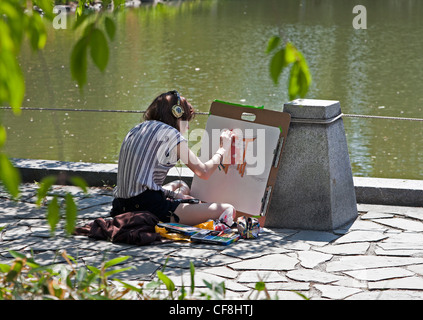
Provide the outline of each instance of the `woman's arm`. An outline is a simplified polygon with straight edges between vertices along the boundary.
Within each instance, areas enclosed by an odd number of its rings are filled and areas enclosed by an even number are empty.
[[[204,163],[190,150],[186,141],[181,142],[178,146],[178,158],[192,170],[196,175],[202,179],[206,180],[212,175],[219,165],[223,159],[225,152],[229,150],[232,136],[232,133],[228,131],[224,131],[221,136],[221,140],[220,147],[210,159]]]

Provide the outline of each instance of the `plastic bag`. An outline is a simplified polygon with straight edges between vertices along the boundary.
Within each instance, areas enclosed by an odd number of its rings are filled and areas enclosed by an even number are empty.
[[[255,218],[242,216],[237,219],[237,225],[238,231],[242,239],[254,239],[258,237],[259,235],[260,229],[260,225],[258,219]]]

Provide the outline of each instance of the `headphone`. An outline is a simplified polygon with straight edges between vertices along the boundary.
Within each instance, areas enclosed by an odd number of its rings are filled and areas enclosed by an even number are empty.
[[[172,106],[172,113],[174,117],[178,119],[181,118],[184,113],[184,110],[180,104],[181,104],[181,101],[179,92],[176,90],[172,90],[174,91],[170,91],[170,93],[176,95],[177,99],[177,104]]]

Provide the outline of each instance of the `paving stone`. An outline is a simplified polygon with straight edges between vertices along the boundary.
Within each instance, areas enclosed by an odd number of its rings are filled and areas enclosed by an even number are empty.
[[[419,277],[413,276],[409,277],[397,279],[385,280],[383,281],[369,282],[369,288],[370,290],[381,289],[406,289],[419,290],[423,290],[423,279]]]
[[[208,273],[202,272],[195,272],[194,277],[195,288],[203,288],[208,287],[204,280],[209,283],[213,283],[219,284],[223,282],[225,283],[225,288],[234,291],[240,291],[244,292],[249,290],[249,288],[245,286],[234,281],[229,280],[219,276]],[[175,286],[179,287],[183,285],[188,288],[191,284],[191,276],[190,272],[186,272],[181,273],[177,271],[175,272],[166,272],[165,270],[165,274],[174,282]]]
[[[371,231],[375,231],[384,232],[388,230],[388,228],[376,223],[372,221],[366,220],[357,219],[351,226],[349,230],[350,232],[358,230]]]
[[[12,226],[5,229],[4,229],[1,235],[1,238],[3,241],[20,239],[21,238],[28,236],[30,234],[30,230],[28,226]]]
[[[385,256],[393,256],[412,257],[418,257],[423,256],[423,249],[421,250],[406,250],[402,249],[398,250],[386,250],[378,248],[374,251],[376,255]]]
[[[358,293],[346,298],[345,300],[397,300],[395,301],[402,300],[423,300],[423,291],[413,291],[399,290],[379,291],[373,290],[375,291],[367,291]]]
[[[111,204],[102,204],[101,205],[97,205],[83,209],[79,209],[78,214],[78,219],[89,219],[93,220],[97,218],[106,218],[110,217]]]
[[[291,251],[283,247],[269,246],[264,245],[266,244],[261,244],[260,240],[255,240],[253,241],[241,241],[235,244],[237,245],[232,245],[220,252],[223,253],[221,254],[244,259],[255,258],[270,254],[281,253],[285,253]]]
[[[255,283],[261,281],[265,282],[266,284],[272,282],[285,282],[289,280],[286,277],[281,275],[277,272],[273,271],[245,271],[240,274],[240,275],[238,279],[238,282],[250,282]]]
[[[2,199],[0,207],[0,221],[8,220],[12,220],[34,218],[45,218],[45,208],[41,207],[37,207],[35,204],[22,202],[14,202],[16,201]]]
[[[133,259],[130,263],[125,264],[124,267],[131,266],[132,268],[128,270],[119,273],[114,276],[122,281],[129,280],[152,280],[155,273],[159,268],[160,266],[150,261],[145,261],[137,259]],[[124,266],[119,266],[116,268],[121,268]]]
[[[325,272],[314,270],[305,269],[303,270],[296,270],[288,271],[286,274],[287,277],[293,280],[307,282],[329,283],[340,280],[344,277]]]
[[[222,267],[216,267],[204,268],[198,269],[203,272],[213,274],[222,277],[226,278],[233,279],[237,278],[238,274],[239,273],[225,266],[220,266]],[[240,282],[239,279],[238,282]]]
[[[265,284],[267,290],[274,290],[278,291],[289,290],[299,291],[308,290],[310,289],[310,283],[308,282],[294,281],[290,280],[287,282],[270,282]]]
[[[160,256],[155,256],[150,258],[150,260],[158,264],[165,265],[170,268],[174,268],[189,269],[190,267],[190,262],[192,262],[195,267],[197,267],[208,266],[207,261],[206,259],[202,259],[196,258],[198,259],[190,258],[188,259],[184,257],[176,257],[172,256],[168,257]]]
[[[284,254],[271,254],[273,255],[268,255],[264,258],[259,258],[249,259],[239,262],[228,265],[235,270],[291,270],[295,268],[295,266],[299,261],[296,259],[288,256]]]
[[[341,237],[335,241],[335,244],[355,243],[360,242],[373,242],[382,240],[388,238],[388,235],[375,231],[362,231],[358,230],[356,231],[352,231],[349,233]]]
[[[111,209],[111,205],[113,200],[113,196],[104,195],[100,195],[98,196],[86,197],[82,198],[78,198],[74,199],[77,206],[79,210],[80,210],[100,205],[109,205],[109,210]]]
[[[1,233],[4,237],[0,244],[0,260],[10,264],[12,257],[7,250],[12,249],[29,255],[32,247],[37,262],[57,268],[67,268],[67,263],[56,250],[64,249],[82,265],[99,265],[102,261],[127,255],[133,257],[112,268],[134,267],[115,276],[124,281],[151,281],[166,262],[165,274],[171,274],[177,285],[182,285],[182,278],[186,287],[190,282],[190,261],[194,262],[196,275],[196,287],[205,288],[203,280],[219,282],[224,281],[230,299],[248,299],[257,296],[267,298],[264,292],[253,291],[257,281],[264,280],[271,297],[290,299],[304,299],[289,290],[297,291],[313,299],[423,299],[423,208],[373,205],[358,205],[359,212],[364,212],[355,221],[332,232],[263,228],[259,238],[251,241],[242,240],[228,247],[215,245],[172,242],[158,245],[138,246],[99,241],[81,236],[64,236],[63,221],[59,223],[55,238],[49,237],[49,228],[45,219],[46,207],[39,208],[34,204],[37,186],[32,183],[21,187],[23,201],[15,202],[5,198],[0,199],[0,227],[6,227]],[[78,225],[90,222],[98,217],[108,217],[112,198],[112,191],[95,188],[89,188],[89,196],[82,193],[80,189],[70,186],[54,186],[51,194],[57,194],[62,197],[68,192],[72,193],[79,207]],[[0,198],[3,190],[0,186]]]
[[[368,211],[387,213],[392,213],[396,214],[405,212],[409,211],[413,209],[412,207],[401,206],[387,205],[367,204],[360,204],[359,203],[358,208],[360,212],[370,212]]]
[[[33,245],[36,241],[35,239],[33,240],[28,240],[28,238],[21,238],[16,240],[8,241],[0,241],[0,253],[7,252],[10,250],[16,251],[20,251]]]
[[[357,243],[335,244],[328,245],[323,247],[313,247],[313,250],[329,254],[336,255],[362,255],[366,253],[370,245],[369,243],[365,242],[359,242]]]
[[[411,208],[409,209],[411,210],[403,212],[397,214],[402,215],[408,218],[418,219],[419,220],[423,220],[423,208]]]
[[[299,293],[303,294],[307,297],[307,291],[301,292],[297,289],[292,289],[292,291],[276,290],[269,290],[268,288],[268,294],[269,292],[270,299],[279,300],[304,300],[304,296],[303,298]],[[259,291],[251,290],[250,292],[246,293],[243,297],[243,299],[250,300],[264,300],[268,299],[265,292],[263,291],[257,292]],[[307,289],[304,290],[308,290],[308,287]],[[289,290],[291,289],[286,289]]]
[[[327,263],[326,267],[326,271],[329,272],[356,270],[364,269],[381,268],[388,267],[403,266],[415,264],[419,264],[423,263],[423,258],[394,257],[376,256],[346,256],[341,258],[337,261],[331,261]]]
[[[423,275],[423,264],[418,264],[416,265],[410,265],[406,267],[407,269],[412,271],[418,274],[419,275]]]
[[[374,281],[386,280],[388,279],[406,277],[414,275],[414,273],[404,268],[392,267],[393,268],[388,268],[366,269],[354,271],[349,271],[343,272],[346,274],[359,280]]]
[[[304,231],[300,231],[289,238],[290,241],[300,241],[298,240],[304,241],[311,245],[320,246],[318,245],[322,246],[330,242],[331,242],[339,237],[340,236],[329,232],[316,231],[312,231],[306,230]]]
[[[218,254],[217,254],[206,259],[206,263],[208,266],[215,267],[225,265],[242,261],[241,259],[224,255]]]
[[[343,287],[358,288],[363,290],[367,290],[368,289],[366,281],[362,281],[354,278],[348,277],[343,278],[343,279],[333,282],[332,285],[342,286]]]
[[[200,249],[184,248],[180,250],[177,250],[171,253],[172,256],[190,258],[200,258],[198,259],[208,258],[216,254],[216,251],[214,250]]]
[[[160,245],[157,246],[131,246],[120,251],[118,252],[122,255],[127,255],[139,258],[145,258],[147,259],[153,256],[156,256],[165,257],[178,249],[172,247],[168,247]]]
[[[310,249],[311,247],[311,245],[310,244],[303,241],[288,241],[285,243],[281,243],[281,245],[285,250],[292,251],[292,250],[297,251],[305,251]]]
[[[388,213],[378,212],[370,211],[360,217],[361,219],[365,220],[369,220],[386,218],[390,218],[394,217],[394,214]]]
[[[389,239],[385,240],[380,243],[405,243],[410,244],[414,243],[418,244],[423,243],[423,233],[419,232],[397,232],[399,233],[395,233],[389,234]]]
[[[309,268],[311,269],[315,267],[321,263],[329,260],[333,257],[331,254],[327,254],[318,252],[310,251],[302,251],[298,252],[298,257],[300,261],[300,264],[305,268]]]
[[[423,223],[421,222],[409,220],[401,218],[393,218],[391,219],[377,219],[376,222],[379,223],[392,227],[404,230],[411,231],[422,232],[423,230]]]
[[[316,284],[314,287],[322,293],[322,297],[325,298],[333,299],[337,300],[344,299],[347,297],[362,291],[360,289],[347,287],[331,285],[326,285]]]

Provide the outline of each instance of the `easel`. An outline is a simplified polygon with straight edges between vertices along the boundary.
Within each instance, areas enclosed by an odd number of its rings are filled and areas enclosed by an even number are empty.
[[[280,164],[281,154],[283,150],[288,133],[291,118],[289,114],[255,107],[239,105],[216,100],[212,103],[202,142],[200,159],[206,161],[218,147],[219,139],[212,138],[223,129],[235,130],[242,135],[242,141],[237,141],[243,145],[242,152],[235,157],[236,150],[232,146],[230,156],[223,161],[224,169],[217,171],[207,180],[203,180],[194,175],[190,194],[203,201],[209,202],[228,203],[233,205],[237,211],[237,216],[247,215],[260,217],[259,222],[263,226]]]

